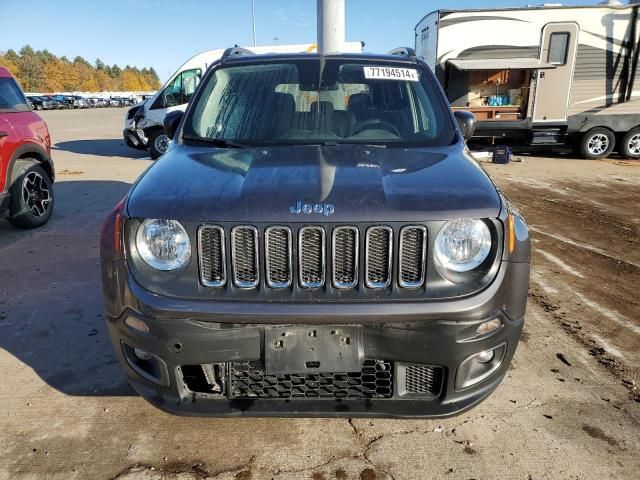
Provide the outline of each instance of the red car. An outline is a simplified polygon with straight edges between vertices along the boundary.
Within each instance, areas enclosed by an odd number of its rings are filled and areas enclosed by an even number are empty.
[[[6,68],[0,67],[0,217],[7,217],[11,223],[20,228],[34,228],[45,224],[51,216],[54,204],[52,184],[54,180],[54,169],[51,157],[51,143],[50,136],[46,123],[38,114],[32,111],[23,93],[15,80]]]

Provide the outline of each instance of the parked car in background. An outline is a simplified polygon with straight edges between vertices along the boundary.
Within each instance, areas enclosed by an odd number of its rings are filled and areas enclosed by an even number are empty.
[[[98,97],[89,97],[87,100],[89,104],[90,107],[97,108],[99,107],[100,98]]]
[[[0,216],[7,217],[11,223],[20,228],[34,228],[45,224],[51,216],[54,205],[52,184],[54,180],[54,169],[51,157],[51,144],[50,135],[46,124],[38,114],[30,109],[26,98],[15,80],[6,68],[0,67]]]
[[[28,98],[34,106],[34,110],[49,110],[57,108],[56,104],[51,100],[45,97],[39,96],[29,96]]]
[[[52,103],[53,108],[51,109],[62,109],[66,108],[65,104],[62,102],[58,100],[53,96],[46,95],[41,97],[48,100]]]
[[[116,97],[111,97],[109,100],[109,106],[114,107],[118,107],[122,106],[121,103],[120,99]]]
[[[53,97],[54,99],[62,104],[63,108],[73,108],[73,105],[74,99],[71,97],[66,96],[62,95],[54,95]]]
[[[89,105],[87,101],[84,97],[78,95],[71,96],[72,99],[73,97],[73,104],[74,108],[88,108]]]

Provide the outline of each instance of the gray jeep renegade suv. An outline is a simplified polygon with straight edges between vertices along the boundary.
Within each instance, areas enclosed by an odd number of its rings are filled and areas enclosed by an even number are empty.
[[[473,116],[462,111],[453,115],[431,70],[408,52],[403,55],[254,55],[240,49],[229,49],[219,62],[209,68],[186,112],[169,114],[164,126],[173,142],[166,154],[144,174],[104,223],[101,242],[102,276],[108,326],[114,348],[129,381],[142,396],[164,411],[192,415],[223,415],[444,417],[466,411],[487,397],[504,377],[521,335],[529,280],[530,244],[526,222],[468,154],[464,138],[473,132]]]

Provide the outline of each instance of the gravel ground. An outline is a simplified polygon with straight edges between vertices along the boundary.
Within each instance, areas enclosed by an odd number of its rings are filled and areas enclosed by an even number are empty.
[[[0,221],[0,337],[0,478],[5,479],[253,479],[480,479],[627,479],[640,477],[640,401],[637,389],[640,343],[640,162],[613,160],[594,162],[564,158],[519,157],[524,161],[507,165],[481,164],[525,214],[534,234],[534,265],[525,332],[506,380],[488,400],[468,413],[448,420],[251,419],[211,419],[174,417],[158,411],[136,396],[125,382],[111,350],[103,320],[99,283],[98,236],[100,221],[150,163],[145,153],[128,149],[120,139],[124,109],[101,110],[44,112],[53,136],[57,172],[55,215],[47,226],[36,231],[19,231]]]

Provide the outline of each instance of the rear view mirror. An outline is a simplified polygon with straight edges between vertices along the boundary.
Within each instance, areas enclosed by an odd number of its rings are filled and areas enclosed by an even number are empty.
[[[165,132],[169,139],[173,139],[182,118],[185,112],[179,111],[174,111],[167,114],[164,119],[163,124]]]
[[[476,119],[474,114],[468,111],[460,110],[456,110],[454,114],[464,139],[467,141],[471,139],[474,133],[476,124]]]

